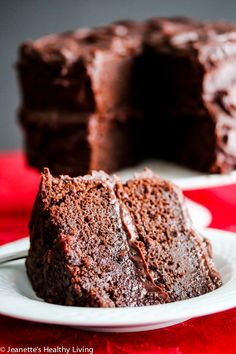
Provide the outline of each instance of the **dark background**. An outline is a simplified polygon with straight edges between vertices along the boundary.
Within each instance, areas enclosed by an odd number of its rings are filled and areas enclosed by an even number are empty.
[[[20,43],[27,39],[34,39],[40,36],[50,33],[63,31],[79,27],[85,27],[103,24],[115,20],[126,18],[142,19],[154,16],[189,15],[201,19],[219,19],[223,20],[236,21],[236,0],[142,0],[29,0],[0,0],[0,46],[1,50],[0,73],[0,149],[7,149],[21,147],[21,134],[16,122],[16,112],[19,102],[19,93],[14,70],[14,66],[17,56],[17,48]]]

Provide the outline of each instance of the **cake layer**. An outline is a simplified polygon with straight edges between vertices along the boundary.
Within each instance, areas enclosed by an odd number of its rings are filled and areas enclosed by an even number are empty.
[[[56,173],[84,174],[91,170],[90,161],[94,161],[93,153],[96,149],[96,159],[101,162],[91,167],[111,172],[127,165],[127,152],[136,150],[136,156],[140,160],[145,157],[164,158],[204,172],[221,173],[228,172],[236,167],[236,147],[234,141],[236,130],[236,103],[235,99],[236,75],[236,25],[223,23],[207,23],[184,18],[155,18],[142,22],[125,21],[94,29],[84,29],[57,35],[51,35],[22,45],[18,65],[18,69],[22,90],[24,110],[30,112],[24,115],[23,123],[27,138],[27,152],[30,164],[39,168],[43,167],[42,161]],[[71,131],[77,129],[78,136],[83,135],[85,141],[89,139],[79,121],[84,117],[97,116],[100,123],[93,126],[103,126],[109,139],[105,139],[102,132],[97,145],[93,144],[93,150],[84,142],[80,147],[73,145],[76,133]],[[42,123],[42,118],[33,119],[35,127],[30,130],[32,116],[37,117],[39,110],[49,123],[36,133],[37,127]],[[62,144],[55,130],[60,131],[62,119],[67,122],[67,130],[64,130]],[[56,151],[57,145],[61,156],[70,153],[70,157],[57,157],[50,146]],[[35,142],[39,140],[42,151],[40,158]],[[60,118],[56,120],[48,111],[57,111]],[[95,128],[86,132],[92,136],[98,136]],[[51,126],[57,124],[59,128],[52,131]],[[45,139],[46,134],[50,135],[50,144]],[[53,161],[59,159],[56,167]],[[64,159],[68,159],[67,163],[63,164]],[[107,123],[108,119],[115,123]],[[128,142],[127,148],[122,146]]]
[[[118,197],[121,202],[121,210],[125,210],[124,214],[129,216],[125,225],[134,245],[142,255],[144,264],[148,270],[149,276],[153,283],[163,287],[171,302],[172,301],[194,297],[213,290],[220,284],[219,279],[219,274],[214,270],[212,260],[202,242],[204,242],[193,229],[191,221],[185,207],[183,195],[177,187],[147,171],[138,175],[133,179],[123,184],[117,185],[117,193]],[[133,220],[134,227],[130,228],[129,220]]]
[[[185,299],[204,294],[221,286],[222,282],[212,262],[210,246],[193,228],[185,208],[182,194],[176,187],[149,172],[144,173],[123,184],[117,177],[110,177],[102,172],[72,179],[68,175],[55,178],[45,169],[31,219],[30,226],[30,248],[26,263],[28,275],[37,294],[48,302],[67,305],[101,307],[141,306],[164,303]]]
[[[109,172],[115,171],[126,165],[134,164],[138,159],[138,142],[134,140],[137,133],[140,137],[140,121],[131,117],[121,116],[117,117],[93,114],[59,111],[30,111],[23,108],[20,112],[20,119],[25,137],[25,148],[29,164],[41,170],[46,166],[49,165],[53,174],[57,175],[62,174],[66,171],[72,176],[82,175],[86,172],[94,169],[98,170],[102,168]]]

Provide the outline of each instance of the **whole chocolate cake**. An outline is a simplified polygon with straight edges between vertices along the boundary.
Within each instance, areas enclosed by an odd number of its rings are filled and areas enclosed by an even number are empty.
[[[30,224],[30,248],[26,263],[28,274],[37,295],[49,302],[59,304],[98,307],[114,307],[152,305],[186,299],[204,294],[218,288],[222,284],[220,276],[213,266],[210,243],[194,230],[184,205],[183,197],[179,189],[170,183],[147,171],[124,183],[117,177],[111,177],[102,172],[94,172],[90,175],[73,178],[66,176],[54,177],[45,168],[36,200]]]
[[[17,64],[22,94],[22,103],[19,115],[25,138],[26,151],[29,164],[40,169],[48,165],[54,174],[82,175],[94,169],[110,172],[134,163],[141,159],[153,157],[168,159],[199,170],[216,173],[223,173],[236,168],[236,25],[223,23],[205,23],[185,18],[155,18],[144,22],[122,21],[94,29],[82,29],[57,35],[50,35],[32,42],[26,42],[21,46],[19,59]]]

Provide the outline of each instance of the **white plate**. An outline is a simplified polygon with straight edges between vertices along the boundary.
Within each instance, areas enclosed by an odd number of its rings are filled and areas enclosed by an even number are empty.
[[[118,175],[122,177],[123,180],[125,180],[133,177],[134,173],[143,171],[144,168],[147,167],[164,178],[170,180],[183,189],[193,189],[217,186],[231,184],[236,182],[236,171],[231,172],[227,174],[210,174],[202,173],[198,171],[194,171],[176,164],[170,162],[159,160],[146,160],[140,164],[131,168],[124,169],[117,172]]]
[[[212,243],[215,263],[223,278],[224,285],[215,291],[192,299],[177,302],[169,304],[148,306],[132,308],[88,308],[64,306],[49,304],[36,297],[28,280],[25,270],[24,261],[16,261],[0,266],[0,303],[1,313],[13,317],[32,321],[71,326],[83,329],[110,332],[123,332],[140,331],[160,328],[169,326],[186,320],[195,317],[211,314],[228,309],[232,308],[236,306],[236,234],[213,229],[207,229],[202,233],[209,238]],[[1,254],[5,254],[11,251],[16,251],[28,246],[28,239],[24,239],[2,247]]]

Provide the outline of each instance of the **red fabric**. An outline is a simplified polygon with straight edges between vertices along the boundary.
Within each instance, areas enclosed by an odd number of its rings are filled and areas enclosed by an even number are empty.
[[[214,315],[193,319],[178,325],[163,329],[140,333],[112,334],[88,332],[64,327],[28,322],[0,316],[0,352],[4,352],[3,346],[7,352],[9,346],[13,348],[41,348],[41,353],[45,352],[43,348],[47,346],[54,348],[63,346],[71,349],[70,354],[78,348],[82,352],[87,348],[93,348],[93,353],[127,353],[145,353],[180,354],[184,353],[198,354],[202,353],[207,354],[236,353],[236,308]],[[0,244],[12,241],[28,234],[27,226],[33,201],[38,188],[39,174],[33,170],[26,167],[23,156],[21,152],[0,153]],[[223,187],[218,187],[198,190],[186,191],[185,195],[197,202],[203,204],[211,211],[213,218],[211,226],[236,232],[236,184]]]

